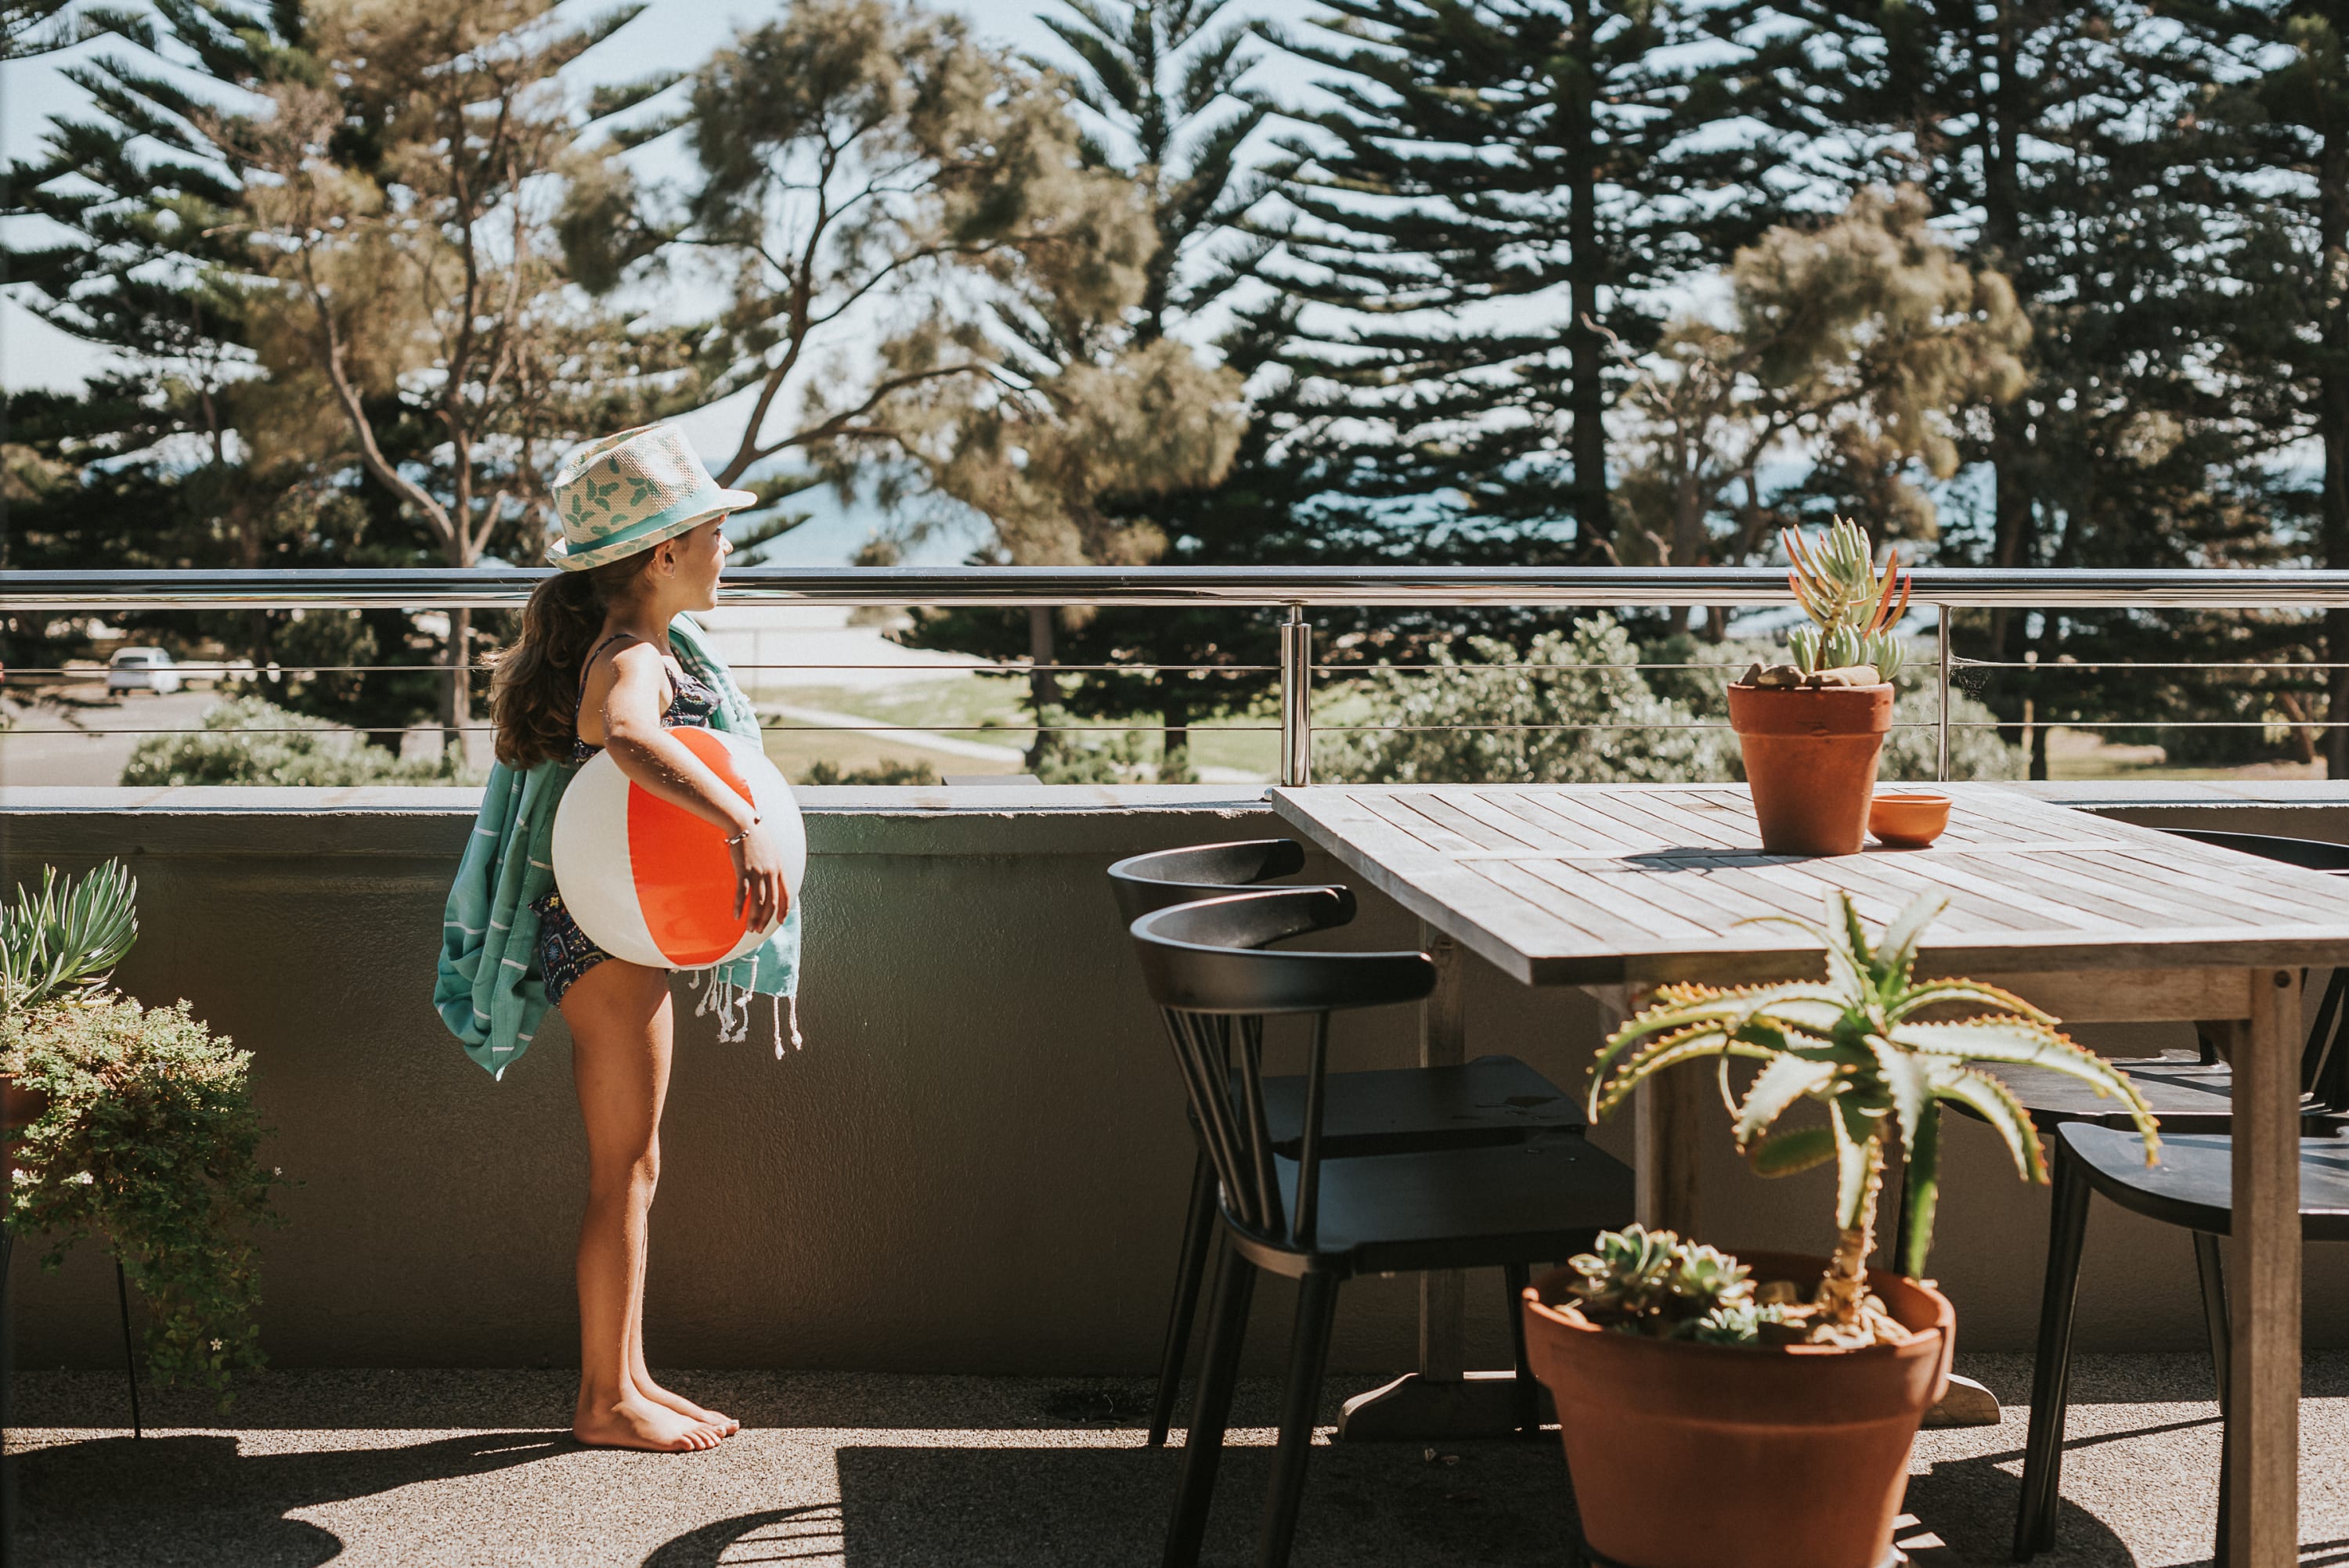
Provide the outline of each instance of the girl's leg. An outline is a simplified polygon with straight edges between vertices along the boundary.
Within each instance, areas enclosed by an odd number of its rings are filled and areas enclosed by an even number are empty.
[[[657,1384],[649,1372],[644,1356],[643,1320],[643,1295],[640,1288],[634,1301],[628,1323],[628,1363],[631,1378],[639,1392],[655,1402],[719,1430],[722,1436],[730,1436],[740,1429],[740,1422],[730,1416],[707,1408]],[[641,1281],[647,1272],[647,1264],[639,1260],[638,1276]],[[644,1238],[645,1252],[648,1257],[648,1226]]]
[[[562,1009],[573,1034],[574,1082],[588,1137],[589,1193],[579,1240],[577,1279],[581,1317],[583,1377],[574,1433],[585,1443],[678,1452],[714,1447],[721,1432],[650,1398],[636,1385],[629,1349],[630,1324],[642,1293],[645,1231],[658,1171],[658,1124],[669,1067],[672,1026],[667,974],[609,958],[588,970],[565,993]]]

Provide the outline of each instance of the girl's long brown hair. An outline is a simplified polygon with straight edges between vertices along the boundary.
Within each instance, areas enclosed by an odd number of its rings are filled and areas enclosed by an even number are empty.
[[[510,768],[527,769],[545,760],[569,760],[575,734],[582,668],[614,601],[624,599],[651,558],[647,551],[585,570],[557,573],[540,583],[525,604],[519,640],[499,659],[492,680],[492,703],[497,759]]]

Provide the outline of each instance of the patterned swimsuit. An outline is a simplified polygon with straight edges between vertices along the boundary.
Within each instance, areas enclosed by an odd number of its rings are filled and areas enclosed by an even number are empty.
[[[538,958],[548,1003],[559,1006],[565,993],[586,971],[613,955],[594,944],[563,904],[558,886],[531,905],[541,916]],[[673,686],[672,700],[660,717],[663,727],[706,727],[719,700],[709,687],[674,664],[667,672]],[[572,763],[575,767],[590,759],[605,748],[576,738],[575,721]],[[581,682],[583,696],[587,670],[605,648],[626,637],[622,633],[598,645],[584,665]]]

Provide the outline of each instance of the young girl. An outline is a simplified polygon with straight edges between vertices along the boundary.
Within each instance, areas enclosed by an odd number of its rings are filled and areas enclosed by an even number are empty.
[[[788,913],[781,858],[752,808],[667,730],[690,724],[738,730],[757,722],[685,613],[713,608],[729,545],[719,531],[725,515],[756,497],[719,488],[674,430],[657,425],[605,438],[566,459],[553,487],[564,537],[548,553],[562,571],[538,586],[523,613],[521,638],[497,665],[492,695],[498,760],[450,911],[438,998],[444,1016],[481,1063],[502,1074],[527,1044],[545,1005],[558,1006],[572,1034],[574,1084],[587,1134],[590,1188],[576,1254],[583,1371],[573,1430],[584,1443],[676,1452],[710,1448],[738,1429],[737,1421],[659,1386],[646,1366],[642,1324],[648,1214],[659,1172],[659,1122],[669,1071],[673,1028],[669,974],[607,954],[578,927],[552,881],[547,843],[560,789],[576,765],[605,749],[632,781],[720,829],[733,859],[735,910],[763,929]],[[707,978],[709,986],[787,994],[795,977],[796,918],[765,949]]]

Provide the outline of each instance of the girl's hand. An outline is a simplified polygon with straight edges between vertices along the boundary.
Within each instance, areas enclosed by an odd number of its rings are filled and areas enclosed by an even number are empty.
[[[789,893],[785,884],[783,861],[762,825],[754,822],[741,838],[729,846],[739,882],[735,913],[739,919],[748,911],[749,928],[762,931],[780,922],[788,907]]]

